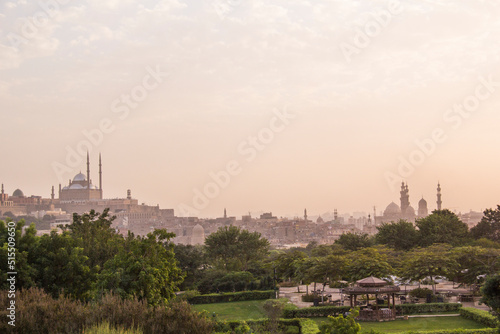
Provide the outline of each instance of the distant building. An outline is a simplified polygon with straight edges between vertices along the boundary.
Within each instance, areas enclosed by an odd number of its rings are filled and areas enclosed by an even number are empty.
[[[87,152],[87,176],[81,173],[81,172],[74,177],[73,180],[70,180],[68,185],[61,189],[61,185],[59,185],[59,201],[81,201],[86,200],[101,199],[103,198],[102,185],[102,172],[101,155],[99,155],[99,187],[93,186],[90,176],[90,167],[89,156]]]

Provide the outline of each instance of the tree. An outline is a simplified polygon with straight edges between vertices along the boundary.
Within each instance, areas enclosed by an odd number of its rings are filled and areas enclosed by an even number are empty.
[[[479,223],[470,230],[471,236],[475,239],[486,238],[496,242],[500,242],[500,205],[497,205],[497,208],[495,210],[491,209],[488,209],[483,212],[484,215]]]
[[[371,247],[369,248],[364,248],[350,254],[349,257],[350,262],[347,268],[347,277],[353,282],[370,276],[381,277],[386,277],[393,273],[393,269],[389,263],[387,255],[380,252],[375,248]]]
[[[418,248],[408,253],[404,260],[403,258],[404,264],[400,274],[403,279],[418,280],[429,278],[433,281],[436,276],[441,276],[450,277],[454,275],[459,267],[457,262],[450,254],[451,246],[444,244],[438,244],[425,248]],[[433,291],[435,294],[435,285],[433,285]]]
[[[483,296],[482,301],[496,312],[500,317],[500,274],[496,274],[496,275],[488,277],[485,283],[481,288],[481,292]]]
[[[355,251],[359,249],[369,247],[373,245],[373,240],[368,234],[364,233],[356,233],[348,232],[342,234],[334,243],[340,245],[346,250]]]
[[[361,331],[361,325],[354,320],[359,314],[359,309],[355,308],[356,309],[351,309],[349,314],[346,318],[342,315],[336,316],[338,317],[328,316],[328,322],[320,324],[320,334],[355,334]]]
[[[181,286],[181,290],[190,289],[194,288],[194,285],[202,279],[207,266],[205,254],[202,245],[191,245],[175,244],[174,247],[175,258],[177,259],[179,267],[186,275],[186,276]]]
[[[123,248],[111,259],[104,264],[104,268],[98,276],[97,286],[100,294],[106,290],[114,291],[124,298],[130,298],[135,296],[142,300],[147,300],[149,305],[157,305],[162,304],[172,298],[183,280],[182,271],[178,268],[172,244],[167,242],[176,235],[163,229],[159,229],[147,234],[146,237],[135,237],[130,232],[126,239]]]
[[[494,274],[500,271],[500,250],[492,248],[484,248],[476,246],[455,247],[451,252],[459,266],[457,273],[459,280],[468,284],[474,284],[479,283],[481,276]]]
[[[468,226],[464,223],[453,213],[446,209],[444,210],[436,210],[430,215],[424,218],[416,220],[416,225],[419,230],[419,234],[420,246],[426,247],[436,243],[447,243],[455,246],[462,245],[466,240],[468,236]]]
[[[261,234],[257,232],[250,232],[246,230],[241,230],[239,227],[233,226],[219,228],[217,232],[210,234],[205,240],[207,259],[216,266],[225,270],[241,270],[246,271],[251,261],[256,261],[267,255],[269,247],[269,242],[266,238],[261,238]]]
[[[375,237],[377,243],[386,245],[397,250],[402,250],[406,251],[411,249],[417,246],[418,240],[418,232],[412,223],[404,220],[397,221],[399,222],[383,223],[381,226],[377,227],[378,232]]]
[[[323,282],[323,291],[327,282],[334,282],[340,280],[345,273],[348,263],[347,257],[342,256],[334,255],[328,255],[330,256],[319,258],[311,258],[312,265],[307,272],[310,279],[314,282]]]

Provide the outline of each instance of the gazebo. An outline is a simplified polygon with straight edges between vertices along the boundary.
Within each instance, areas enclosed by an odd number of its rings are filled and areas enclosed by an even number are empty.
[[[350,305],[352,307],[356,306],[358,295],[367,295],[367,301],[366,306],[362,306],[359,313],[358,320],[365,321],[387,321],[396,319],[395,304],[395,293],[399,292],[400,288],[396,286],[389,286],[387,282],[378,278],[372,276],[356,282],[356,286],[343,289],[343,293],[349,295]],[[378,301],[378,295],[387,295],[387,299],[388,303],[387,307],[379,308]],[[369,300],[369,295],[375,295],[376,299],[376,302],[374,306],[370,305]],[[391,307],[391,296],[392,298],[392,310]]]

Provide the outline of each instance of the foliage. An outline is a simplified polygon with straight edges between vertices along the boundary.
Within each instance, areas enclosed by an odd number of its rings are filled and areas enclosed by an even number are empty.
[[[423,304],[399,304],[395,305],[396,312],[399,314],[404,315],[418,314],[427,313],[454,312],[458,312],[462,307],[462,303],[427,303]]]
[[[420,246],[425,247],[437,243],[444,243],[454,245],[454,246],[463,244],[466,240],[468,236],[468,226],[459,219],[457,215],[446,209],[444,210],[436,210],[432,212],[432,214],[424,218],[418,219],[416,221],[416,225],[419,230],[419,240]]]
[[[479,278],[483,275],[491,275],[500,271],[500,249],[490,248],[484,248],[476,246],[465,246],[461,247],[457,247],[452,250],[451,256],[455,258],[459,266],[457,273],[457,280],[464,283],[473,284],[479,283]]]
[[[107,322],[103,322],[102,324],[96,325],[88,329],[85,329],[84,332],[86,334],[143,334],[142,330],[124,329],[120,326],[117,328],[113,327]]]
[[[411,290],[409,293],[410,296],[418,298],[426,298],[428,295],[433,293],[433,291],[427,288],[418,288]]]
[[[235,292],[260,289],[265,288],[269,288],[270,284],[272,287],[272,278],[270,283],[269,278],[265,279],[267,276],[261,279],[259,283],[249,271],[235,271],[229,272],[221,270],[207,270],[204,274],[203,278],[196,285],[197,289],[203,294],[219,292]]]
[[[421,331],[407,331],[399,333],[400,334],[493,334],[498,332],[494,329],[487,328],[489,329],[457,329],[443,330]]]
[[[349,311],[350,307],[348,306],[323,306],[321,307],[312,307],[302,308],[294,310],[284,310],[283,317],[286,318],[311,318],[318,317],[337,316]]]
[[[349,314],[347,316],[339,315],[335,317],[331,316],[328,317],[329,321],[328,323],[324,323],[320,325],[320,334],[356,334],[361,330],[361,326],[354,320],[359,314],[359,309],[355,309],[351,309]]]
[[[289,302],[289,300],[285,298],[279,299],[272,299],[268,300],[264,303],[263,307],[269,320],[269,328],[272,333],[276,332],[278,327],[278,321],[280,317],[281,317],[286,306]]]
[[[253,332],[248,333],[269,333],[269,319],[259,319],[257,320],[235,321],[231,321],[217,322],[215,325],[215,333],[236,333],[236,330],[242,326],[240,325],[248,325]],[[282,333],[300,333],[302,329],[302,319],[280,319],[278,323],[279,329]],[[304,331],[303,334],[307,334]]]
[[[345,250],[351,251],[355,251],[364,248],[369,247],[373,245],[374,241],[368,234],[364,233],[356,233],[348,232],[342,234],[339,239],[335,240],[335,244],[341,245]]]
[[[180,287],[182,290],[191,289],[195,288],[197,282],[198,282],[204,277],[205,271],[207,267],[207,263],[202,245],[191,245],[175,244],[174,247],[175,258],[177,259],[180,268],[186,276]]]
[[[268,252],[269,246],[269,242],[266,238],[261,238],[261,234],[257,232],[250,232],[246,230],[241,230],[239,227],[233,226],[219,228],[217,232],[210,234],[205,240],[207,259],[217,267],[226,270],[241,270],[246,271],[252,261],[256,261],[262,259]]]
[[[480,222],[470,230],[471,236],[475,239],[486,238],[493,241],[500,242],[500,205],[497,205],[497,209],[488,209],[483,212],[483,216]]]
[[[315,334],[319,333],[319,328],[315,321],[314,321],[310,319],[302,319],[301,322],[301,333],[304,334]]]
[[[189,304],[203,304],[218,303],[238,301],[258,300],[271,299],[275,297],[275,293],[273,289],[268,291],[250,291],[230,293],[210,294],[202,295],[193,297],[188,299]]]
[[[213,323],[201,314],[193,311],[189,304],[182,302],[170,303],[165,306],[155,308],[148,306],[147,301],[139,301],[138,299],[124,300],[115,295],[105,294],[100,302],[85,303],[60,295],[58,299],[54,299],[40,289],[32,288],[25,290],[18,291],[16,297],[16,327],[12,330],[6,321],[7,307],[9,300],[7,296],[7,291],[0,291],[0,317],[5,320],[0,321],[0,332],[5,333],[39,334],[60,333],[81,333],[84,328],[91,328],[96,325],[106,322],[112,327],[119,327],[129,330],[137,330],[140,326],[144,334],[161,333],[173,334],[182,333],[204,334],[212,332]]]
[[[347,276],[350,281],[356,281],[370,276],[381,277],[386,277],[393,273],[393,269],[388,262],[388,258],[386,254],[380,252],[375,248],[371,247],[369,248],[364,248],[350,254],[349,257],[350,261],[347,270]]]
[[[172,244],[168,244],[168,240],[176,235],[165,230],[156,230],[145,237],[135,237],[129,233],[123,247],[114,258],[106,262],[102,271],[98,277],[97,286],[100,293],[105,290],[114,291],[124,298],[130,298],[136,295],[140,300],[145,299],[152,305],[157,305],[163,303],[172,298],[183,278],[180,270],[177,266]]]
[[[438,244],[425,248],[418,248],[406,254],[403,267],[401,271],[400,276],[405,279],[416,280],[426,279],[428,276],[432,281],[435,276],[442,276],[449,277],[454,275],[458,267],[458,264],[454,258],[450,256],[450,252],[451,246],[443,244]],[[435,293],[435,285],[432,286]]]
[[[460,315],[464,318],[472,320],[492,328],[498,327],[500,326],[500,322],[497,318],[486,311],[474,308],[469,307],[465,307],[460,309]]]
[[[399,222],[384,223],[380,226],[377,227],[378,232],[375,237],[376,243],[384,244],[388,246],[397,250],[402,250],[406,251],[411,249],[417,246],[418,242],[418,232],[412,223],[404,220],[397,221]]]
[[[487,278],[484,284],[481,288],[482,297],[482,301],[491,308],[498,314],[500,315],[500,274],[496,274]]]

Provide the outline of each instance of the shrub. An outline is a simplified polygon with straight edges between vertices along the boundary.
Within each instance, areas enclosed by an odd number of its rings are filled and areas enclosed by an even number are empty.
[[[457,329],[447,330],[425,331],[412,331],[402,332],[398,334],[491,334],[498,333],[496,329],[493,329],[490,328],[486,329]]]
[[[319,297],[315,294],[306,294],[301,296],[301,300],[304,302],[313,302],[314,300],[315,299]]]
[[[319,328],[315,321],[314,321],[310,319],[301,319],[300,323],[301,325],[301,333],[304,334],[315,334],[319,333]]]
[[[85,329],[84,332],[86,334],[140,334],[144,333],[140,330],[124,329],[121,327],[116,328],[112,327],[109,323],[105,322],[106,323],[102,323],[99,325],[95,325],[89,329]]]
[[[217,322],[214,327],[215,333],[236,333],[237,328],[241,328],[240,326],[244,323],[249,326],[251,330],[260,333],[269,331],[269,319],[260,319],[258,320],[236,321],[231,321]],[[286,333],[301,333],[302,329],[302,324],[303,319],[280,319],[278,325],[278,331]]]
[[[398,304],[395,306],[397,314],[405,315],[427,313],[450,312],[458,312],[462,308],[462,304],[458,303],[426,303],[424,304]]]
[[[195,296],[187,299],[190,304],[204,304],[217,303],[239,301],[257,300],[274,299],[275,295],[274,290],[268,290],[266,291],[249,291],[230,293],[210,294]]]
[[[326,306],[322,307],[309,307],[300,309],[292,310],[284,310],[283,315],[284,318],[304,318],[319,317],[336,316],[344,313],[349,311],[350,307],[348,306]]]
[[[433,295],[433,291],[427,288],[417,288],[412,290],[409,293],[410,296],[417,298],[425,298],[429,295]]]
[[[494,328],[496,327],[500,327],[500,321],[494,316],[488,312],[484,310],[481,310],[473,308],[468,307],[466,308],[462,308],[460,311],[460,315],[464,318],[472,320],[482,324],[486,326]]]

